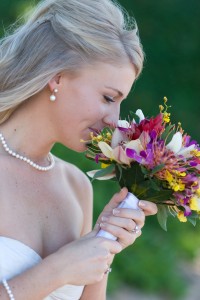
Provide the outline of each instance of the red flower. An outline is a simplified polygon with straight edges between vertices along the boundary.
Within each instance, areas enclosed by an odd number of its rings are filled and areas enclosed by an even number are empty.
[[[152,132],[154,130],[158,134],[163,130],[164,126],[162,125],[163,121],[163,119],[162,114],[158,114],[155,118],[146,119],[142,120],[139,124],[132,124],[132,128],[134,133],[132,135],[132,140],[138,139],[142,132],[144,131],[148,132]]]

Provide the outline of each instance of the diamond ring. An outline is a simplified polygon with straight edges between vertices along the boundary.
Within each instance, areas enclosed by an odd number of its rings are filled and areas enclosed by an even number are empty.
[[[112,270],[112,268],[108,267],[108,268],[105,272],[105,274],[107,274],[111,272]]]
[[[131,233],[138,234],[140,231],[140,229],[138,225],[136,225],[134,229],[130,231]]]

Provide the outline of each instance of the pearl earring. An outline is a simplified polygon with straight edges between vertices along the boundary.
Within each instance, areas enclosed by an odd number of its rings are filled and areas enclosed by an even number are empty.
[[[52,95],[50,97],[50,101],[54,102],[56,100],[56,96],[55,95],[58,91],[58,89],[54,89]]]

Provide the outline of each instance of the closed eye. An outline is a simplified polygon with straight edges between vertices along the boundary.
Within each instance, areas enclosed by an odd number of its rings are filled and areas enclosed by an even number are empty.
[[[109,103],[111,103],[112,101],[112,103],[116,101],[111,97],[104,95],[104,99]]]

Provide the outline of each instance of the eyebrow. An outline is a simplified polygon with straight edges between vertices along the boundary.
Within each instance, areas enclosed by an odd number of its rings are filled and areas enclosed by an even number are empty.
[[[122,98],[124,96],[122,92],[117,89],[114,88],[109,86],[105,86],[106,88],[111,89],[118,93],[118,96],[119,94]]]

